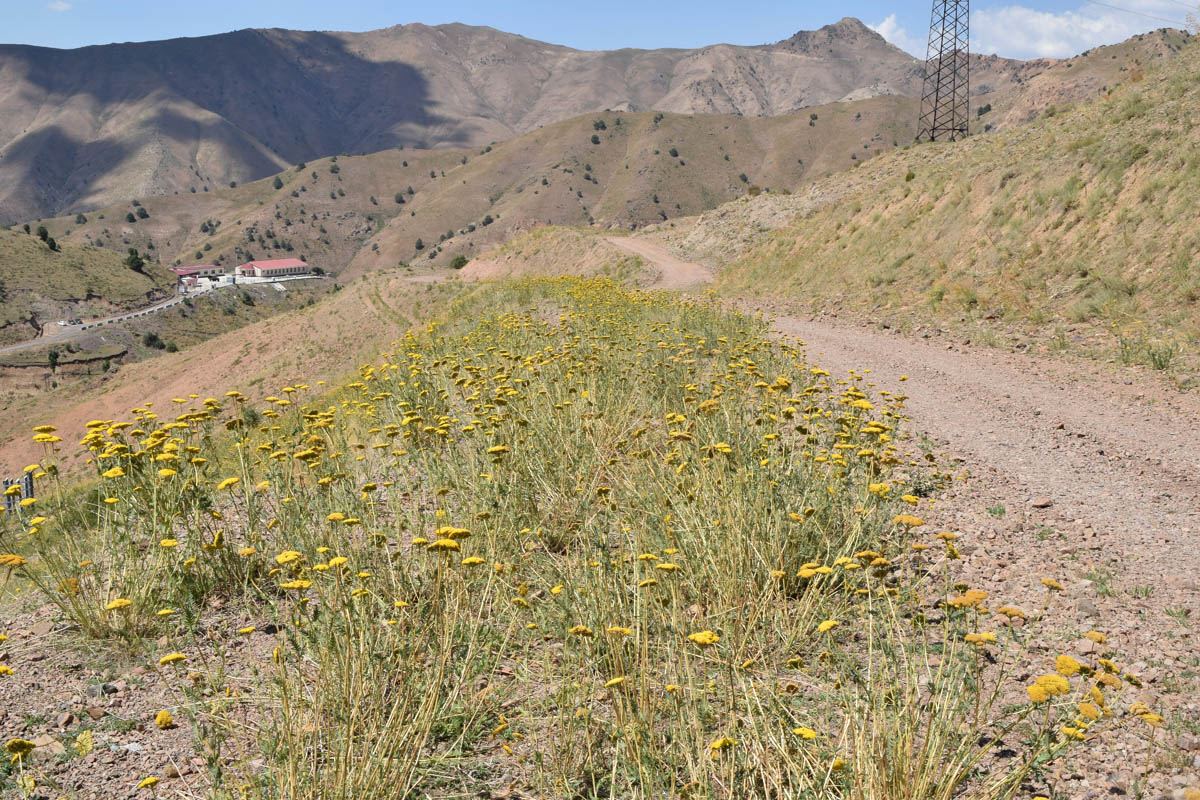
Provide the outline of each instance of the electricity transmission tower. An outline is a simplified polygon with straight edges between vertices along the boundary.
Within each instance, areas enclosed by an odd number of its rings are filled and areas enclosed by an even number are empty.
[[[933,0],[921,110],[917,141],[957,140],[967,136],[969,120],[969,85],[968,36],[969,0]]]

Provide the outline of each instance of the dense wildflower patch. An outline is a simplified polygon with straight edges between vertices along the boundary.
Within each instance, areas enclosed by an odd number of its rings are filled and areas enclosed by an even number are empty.
[[[150,653],[208,754],[218,797],[438,796],[521,783],[539,796],[700,797],[1012,797],[1038,778],[1034,771],[1114,720],[1125,676],[1098,631],[1095,664],[1059,655],[1036,680],[1018,680],[1055,586],[1051,578],[1039,613],[989,604],[987,593],[954,582],[955,534],[926,531],[928,501],[898,476],[904,397],[874,386],[865,372],[838,378],[808,361],[801,346],[769,340],[762,322],[704,301],[632,291],[606,280],[544,279],[490,285],[456,302],[437,322],[410,332],[340,386],[289,385],[257,402],[235,389],[220,398],[178,398],[173,409],[142,405],[123,420],[93,420],[81,437],[95,475],[85,487],[55,487],[20,516],[19,549],[0,564],[29,578],[85,634],[161,651]],[[217,597],[234,604],[255,623],[202,624]],[[46,438],[41,473],[53,479],[58,442]],[[224,657],[234,641],[247,643],[242,660]],[[154,721],[163,729],[177,723],[165,709]]]

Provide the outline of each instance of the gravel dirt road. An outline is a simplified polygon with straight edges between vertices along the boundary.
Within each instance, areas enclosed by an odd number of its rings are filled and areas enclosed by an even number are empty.
[[[1052,644],[1060,652],[1086,656],[1093,646],[1081,633],[1093,629],[1105,632],[1119,662],[1144,679],[1138,697],[1169,719],[1168,756],[1150,782],[1145,797],[1182,797],[1185,786],[1200,788],[1200,642],[1195,631],[1200,624],[1200,394],[1179,392],[1151,374],[1096,363],[967,347],[940,338],[919,339],[830,317],[794,316],[766,311],[777,334],[803,341],[811,361],[836,374],[868,369],[875,385],[906,394],[912,433],[940,456],[961,460],[955,474],[964,475],[923,514],[936,529],[954,531],[962,536],[966,581],[1002,602],[1036,606],[1044,593],[1040,578],[1055,578],[1067,588],[1055,601]],[[1145,755],[1145,727],[1126,722],[1062,767],[1061,788],[1075,798],[1130,795]],[[647,260],[662,270],[661,287],[686,287],[709,273],[703,266],[685,263],[653,241],[614,237],[612,243]]]

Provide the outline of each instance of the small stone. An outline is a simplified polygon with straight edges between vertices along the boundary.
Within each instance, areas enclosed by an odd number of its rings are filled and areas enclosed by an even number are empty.
[[[178,768],[173,764],[168,764],[163,770],[164,775],[168,778],[179,778],[181,773]]]
[[[70,712],[61,712],[56,718],[55,723],[58,728],[63,729],[67,728],[74,722],[75,718],[74,714]]]
[[[44,757],[63,755],[66,751],[62,743],[49,734],[43,734],[33,740],[36,750],[37,755]]]
[[[1082,598],[1077,603],[1077,610],[1083,615],[1087,617],[1099,617],[1100,613],[1095,603],[1089,598]]]
[[[1042,496],[1044,497],[1035,497],[1032,502],[1032,507],[1038,509],[1045,509],[1050,507],[1054,504],[1051,498]]]
[[[100,697],[115,694],[118,690],[112,683],[103,683],[89,686],[87,692],[90,697]]]
[[[89,717],[94,720],[98,720],[107,715],[106,711],[100,708],[93,706],[86,707],[86,712]]]

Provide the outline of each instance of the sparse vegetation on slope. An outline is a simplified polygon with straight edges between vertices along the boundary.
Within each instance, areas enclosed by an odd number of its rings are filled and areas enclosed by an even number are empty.
[[[917,146],[871,162],[850,173],[819,181],[797,198],[763,197],[730,204],[664,234],[673,245],[700,259],[730,264],[718,276],[721,290],[728,293],[775,296],[817,305],[843,304],[884,314],[906,311],[939,318],[998,319],[1039,329],[1046,338],[1073,330],[1114,331],[1128,340],[1132,358],[1150,359],[1155,347],[1194,347],[1200,335],[1200,276],[1196,263],[1200,240],[1195,221],[1200,209],[1200,132],[1193,115],[1200,100],[1200,50],[1190,44],[1176,59],[1088,105],[1040,120],[1024,128],[954,144]]]
[[[150,275],[131,270],[120,256],[109,250],[90,246],[78,246],[66,240],[57,241],[54,251],[38,236],[35,225],[28,234],[20,230],[0,230],[0,344],[9,344],[36,338],[42,325],[69,318],[98,316],[149,303],[168,296],[174,278],[166,274]]]
[[[352,274],[401,263],[448,265],[459,254],[468,259],[519,231],[546,224],[638,226],[699,212],[745,193],[752,183],[780,189],[797,186],[807,177],[844,169],[911,138],[916,106],[907,98],[887,97],[829,107],[817,129],[807,127],[807,117],[752,118],[606,112],[557,123],[509,141],[476,150],[387,150],[367,156],[340,156],[308,162],[271,178],[207,193],[148,198],[91,212],[82,223],[73,215],[44,222],[52,235],[63,241],[94,243],[123,253],[132,246],[164,266],[173,262],[237,264],[252,258],[299,256],[336,274],[353,262]],[[134,209],[148,211],[148,219],[138,219]]]

